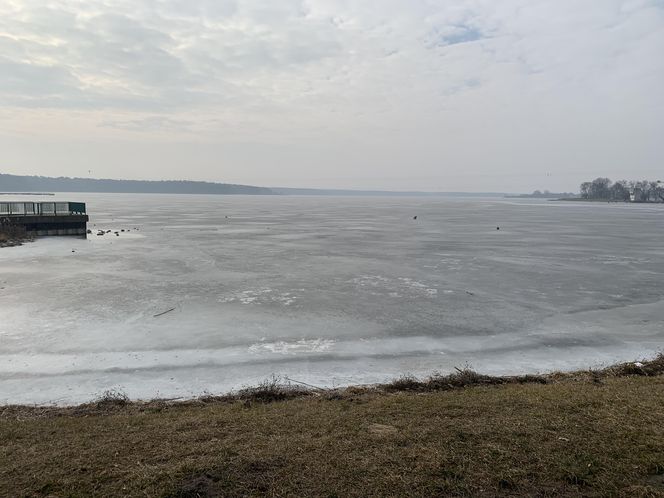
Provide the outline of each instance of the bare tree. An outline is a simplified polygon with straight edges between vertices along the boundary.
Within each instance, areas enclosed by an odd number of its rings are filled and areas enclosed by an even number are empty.
[[[614,183],[610,188],[610,196],[611,200],[618,201],[628,201],[630,198],[630,194],[628,186],[627,181],[621,180]]]
[[[660,202],[664,202],[664,184],[663,182],[658,180],[659,181],[655,182],[654,192],[654,198]]]
[[[610,199],[610,194],[611,180],[608,178],[603,178],[599,177],[592,181],[591,186],[591,197],[597,199]]]
[[[580,187],[580,191],[581,197],[585,199],[589,199],[591,194],[591,189],[592,183],[590,182],[583,182]]]

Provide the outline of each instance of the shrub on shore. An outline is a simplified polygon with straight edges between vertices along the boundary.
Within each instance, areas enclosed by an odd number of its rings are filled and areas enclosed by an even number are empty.
[[[259,402],[267,402],[282,401],[312,394],[310,389],[294,385],[292,383],[283,381],[280,377],[274,375],[255,386],[242,389],[238,392],[236,398],[246,402],[254,401]]]
[[[12,223],[0,223],[0,247],[5,247],[19,245],[31,238],[23,226],[11,224]]]
[[[421,392],[457,389],[467,387],[487,385],[524,384],[545,384],[560,380],[577,378],[581,380],[589,380],[600,383],[602,379],[609,377],[642,376],[654,376],[664,374],[664,353],[659,353],[654,359],[646,361],[622,363],[599,370],[591,370],[566,373],[558,372],[546,374],[511,376],[492,376],[480,374],[467,367],[462,369],[457,368],[456,372],[447,375],[435,374],[425,379],[419,379],[411,375],[405,375],[381,387],[388,392],[407,391],[417,391]]]

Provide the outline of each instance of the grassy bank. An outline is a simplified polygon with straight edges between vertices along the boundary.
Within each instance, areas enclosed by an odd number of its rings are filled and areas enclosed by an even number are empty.
[[[408,377],[386,386],[329,391],[301,391],[272,383],[231,396],[176,403],[161,401],[134,404],[119,396],[109,396],[87,405],[65,408],[0,407],[0,496],[161,496],[292,495],[321,496],[412,495],[644,496],[664,496],[664,356],[651,362],[623,365],[599,372],[502,378],[486,377],[467,371],[420,381]]]

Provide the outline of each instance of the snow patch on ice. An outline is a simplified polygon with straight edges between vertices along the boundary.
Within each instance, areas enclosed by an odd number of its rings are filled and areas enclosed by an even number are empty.
[[[249,352],[254,354],[267,352],[270,353],[289,355],[304,353],[319,353],[329,351],[335,343],[333,339],[303,339],[292,342],[283,341],[273,342],[264,342],[254,344],[248,347]]]
[[[219,298],[219,302],[226,303],[240,303],[244,305],[276,303],[285,306],[289,306],[295,303],[299,297],[292,292],[282,292],[269,288],[263,288],[261,289],[255,289],[245,290],[232,295]],[[303,289],[297,289],[297,291],[303,291]]]
[[[405,277],[389,278],[378,275],[363,275],[349,280],[356,286],[365,290],[373,295],[387,295],[394,298],[405,297],[411,298],[416,297],[428,297],[433,298],[438,295],[438,290],[412,278]]]

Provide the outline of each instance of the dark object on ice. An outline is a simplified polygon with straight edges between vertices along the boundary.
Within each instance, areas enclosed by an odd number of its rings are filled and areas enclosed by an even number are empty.
[[[125,229],[121,229],[121,232],[125,232]]]
[[[415,220],[417,220],[418,216],[417,215],[412,218]]]
[[[71,249],[73,250],[70,252],[75,253],[75,250]]]
[[[110,230],[106,230],[106,233],[110,233],[112,231]]]
[[[500,229],[499,225],[497,228],[496,226],[496,230],[500,230]]]
[[[472,296],[476,295],[474,293],[466,290],[465,292],[469,295]]]
[[[171,308],[171,309],[165,311],[157,314],[155,315],[152,316],[154,317],[158,317],[165,314],[170,312],[174,310],[175,310],[175,308]]]

